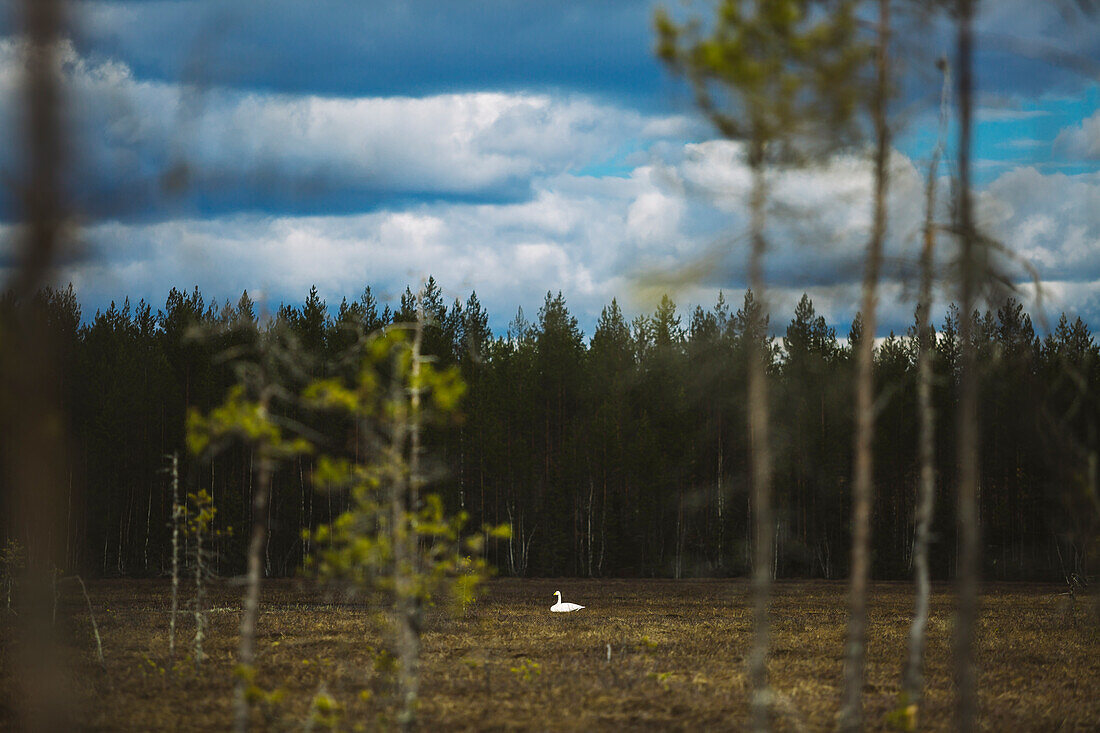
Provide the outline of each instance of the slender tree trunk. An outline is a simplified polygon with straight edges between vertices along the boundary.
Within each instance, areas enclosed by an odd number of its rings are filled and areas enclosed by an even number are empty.
[[[169,629],[169,644],[170,658],[174,660],[175,652],[175,633],[179,594],[179,544],[180,524],[182,517],[182,508],[179,501],[179,484],[178,453],[173,453],[171,459],[172,515],[172,583],[170,618]]]
[[[257,478],[258,487],[253,497],[253,516],[257,518],[252,525],[248,556],[247,586],[243,601],[240,630],[237,677],[234,702],[235,718],[235,731],[241,733],[249,728],[251,708],[247,695],[253,674],[256,625],[262,578],[263,551],[267,535],[266,513],[272,470],[272,460],[262,444],[259,448],[259,470]],[[261,416],[266,416],[266,404],[261,404]]]
[[[682,578],[684,527],[683,494],[682,484],[679,486],[677,496],[677,505],[676,528],[674,570],[674,578],[678,580]]]
[[[147,502],[147,512],[145,530],[145,538],[143,552],[143,569],[148,573],[148,554],[150,537],[151,521],[151,508],[153,489],[151,483],[148,487]]]
[[[195,560],[194,576],[195,584],[194,610],[195,632],[193,643],[194,647],[194,663],[197,670],[206,656],[203,648],[207,620],[206,611],[205,580],[206,566],[205,568],[203,537],[206,529],[198,518],[194,524],[195,532],[194,556]]]
[[[270,528],[272,525],[272,518],[274,511],[275,500],[274,493],[274,486],[270,486],[269,491],[267,509],[262,520]],[[266,534],[264,555],[265,559],[265,576],[270,577],[272,574],[272,566],[270,553],[271,537],[270,529]],[[261,518],[254,516],[253,521],[261,521]]]
[[[247,521],[250,527],[254,519],[254,512],[255,502],[253,486],[254,456],[254,449],[250,448],[249,453],[249,462],[247,484],[247,504],[244,508],[243,512],[247,517]]]
[[[753,500],[755,512],[755,538],[752,587],[754,614],[754,634],[749,666],[752,691],[751,706],[753,728],[758,731],[767,730],[770,699],[766,666],[769,644],[769,604],[773,542],[771,494],[771,460],[769,430],[769,413],[763,345],[767,340],[765,323],[766,303],[764,290],[763,261],[766,245],[764,236],[766,189],[762,143],[755,141],[751,143],[749,162],[752,173],[751,212],[751,251],[749,263],[750,283],[758,309],[747,336],[749,429],[752,437],[751,463]]]
[[[976,724],[977,710],[974,652],[974,628],[978,612],[979,534],[977,497],[978,493],[978,434],[976,357],[972,331],[972,315],[976,298],[977,282],[983,269],[979,261],[980,246],[975,235],[971,208],[970,173],[971,120],[973,89],[972,66],[972,21],[975,0],[958,0],[957,66],[958,70],[959,137],[957,166],[959,175],[958,210],[960,237],[960,313],[961,368],[958,425],[958,521],[960,528],[960,545],[958,581],[958,614],[954,640],[957,686],[957,725],[960,730],[973,730]]]
[[[72,504],[72,469],[70,465],[68,472],[68,479],[67,502],[65,528],[66,546],[64,558],[64,565],[65,569],[73,570],[76,567],[75,558],[70,555],[70,549],[76,544],[71,536]]]
[[[867,617],[867,590],[870,574],[871,505],[873,489],[874,390],[873,373],[874,339],[877,323],[877,288],[886,228],[886,201],[888,178],[889,131],[886,118],[887,86],[889,64],[890,0],[879,0],[878,38],[876,52],[876,83],[872,113],[876,136],[874,175],[875,184],[873,222],[864,277],[861,308],[864,330],[857,357],[856,420],[852,518],[852,563],[850,581],[850,610],[843,699],[840,724],[842,730],[850,731],[859,730],[862,724],[862,690],[864,675]]]
[[[306,525],[307,520],[306,509],[306,491],[304,483],[304,474],[302,466],[303,459],[299,456],[298,461],[300,484],[300,501],[298,527],[300,528]],[[298,537],[303,559],[308,552],[308,534]]]
[[[132,487],[128,497],[127,505],[125,510],[120,510],[119,516],[117,549],[116,554],[116,568],[121,576],[125,575],[124,550],[124,531],[127,524],[127,517],[132,505]]]
[[[718,421],[718,444],[717,467],[716,494],[717,529],[717,566],[720,571],[724,568],[724,502],[723,479],[723,441],[721,415]]]
[[[216,566],[215,573],[220,573],[220,542],[214,524],[216,520],[216,515],[211,521],[210,525],[211,533],[211,550],[213,553],[213,559]],[[211,505],[217,506],[215,484],[215,469],[216,457],[212,457],[210,463],[211,474],[210,477],[210,487]]]
[[[598,576],[602,576],[602,567],[605,554],[607,534],[606,524],[607,508],[607,487],[605,478],[603,486],[601,509],[601,514],[599,535],[600,541],[600,547],[597,559],[596,572]]]
[[[401,724],[404,729],[410,729],[415,725],[419,691],[420,607],[415,588],[418,571],[417,563],[418,547],[410,516],[418,510],[420,489],[423,483],[419,463],[420,444],[421,352],[424,318],[422,298],[418,297],[418,310],[412,350],[410,383],[405,394],[403,384],[394,384],[393,398],[400,407],[395,421],[392,446],[395,475],[392,499],[395,575],[395,613],[398,626],[399,686],[402,703]],[[408,439],[408,456],[407,468],[404,458],[406,435]],[[399,368],[395,377],[401,379]]]
[[[412,347],[411,382],[409,390],[409,509],[416,513],[420,508],[420,494],[425,481],[420,469],[421,443],[421,397],[423,389],[421,385],[423,329],[425,324],[422,297],[418,306],[417,322]],[[414,560],[414,571],[419,571],[419,567]]]
[[[507,514],[509,521],[509,532],[507,553],[510,573],[514,578],[517,574],[516,569],[515,554],[514,549],[515,545],[516,529],[513,519],[512,507],[511,503],[506,503]]]
[[[459,426],[459,438],[458,442],[459,448],[458,472],[460,505],[460,510],[465,511],[465,467],[464,463],[465,453],[465,431],[463,426]]]
[[[586,539],[587,549],[587,571],[588,577],[593,577],[593,561],[594,557],[593,534],[593,511],[594,489],[594,482],[590,475],[589,481],[590,487],[587,505],[587,535]]]
[[[920,486],[916,511],[917,525],[914,552],[916,592],[914,615],[909,632],[909,654],[903,678],[905,701],[912,711],[912,721],[915,726],[923,689],[923,654],[931,591],[928,557],[935,498],[935,438],[934,431],[935,417],[932,396],[934,342],[930,324],[935,241],[935,210],[937,169],[939,158],[943,151],[946,128],[950,79],[946,60],[940,60],[944,78],[940,117],[940,136],[930,164],[925,197],[926,210],[921,261],[921,280],[917,318],[918,340],[918,397],[920,428]]]

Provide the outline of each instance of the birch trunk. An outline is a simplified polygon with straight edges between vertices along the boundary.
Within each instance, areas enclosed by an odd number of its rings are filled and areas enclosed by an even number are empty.
[[[178,453],[173,453],[171,465],[172,505],[172,585],[169,636],[170,657],[174,660],[175,652],[175,633],[179,594],[179,535],[182,512],[178,497],[179,486]]]
[[[405,394],[402,384],[394,384],[393,399],[399,407],[396,414],[392,444],[395,478],[392,496],[395,574],[395,613],[398,626],[399,684],[402,707],[400,722],[404,729],[411,729],[415,725],[419,693],[420,605],[416,590],[418,573],[418,541],[410,519],[419,508],[419,495],[423,482],[419,466],[421,389],[420,380],[422,360],[421,352],[424,318],[422,298],[418,297],[417,314],[412,350],[410,383]],[[407,469],[403,460],[406,436],[408,440],[408,457]]]
[[[195,585],[194,610],[195,634],[193,642],[194,650],[194,662],[197,670],[205,657],[203,646],[206,626],[205,571],[203,539],[204,528],[200,522],[195,521],[195,564],[194,573]]]
[[[867,609],[866,597],[870,574],[871,507],[873,490],[874,388],[873,376],[874,340],[877,323],[877,288],[886,228],[886,199],[888,183],[889,132],[886,119],[887,85],[889,66],[888,46],[890,25],[889,0],[879,0],[878,35],[876,53],[876,83],[872,112],[876,137],[874,164],[874,213],[863,284],[861,310],[864,328],[857,358],[856,421],[852,517],[852,559],[850,583],[850,609],[843,698],[840,726],[845,731],[860,730],[862,723],[862,694],[866,648]]]

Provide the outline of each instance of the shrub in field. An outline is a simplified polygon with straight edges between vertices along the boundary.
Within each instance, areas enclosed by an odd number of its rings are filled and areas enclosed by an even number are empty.
[[[322,687],[312,700],[308,718],[304,727],[308,731],[319,729],[326,730],[338,730],[343,716],[343,707]]]
[[[541,675],[542,671],[542,666],[538,663],[530,660],[524,659],[516,666],[510,667],[510,672],[525,682],[530,682],[533,676]]]
[[[260,363],[241,366],[241,383],[231,388],[224,402],[206,416],[194,411],[188,418],[188,447],[193,454],[201,456],[214,454],[231,440],[240,439],[250,445],[257,456],[256,490],[253,497],[253,522],[249,544],[247,584],[242,606],[235,692],[235,729],[242,732],[248,728],[252,709],[258,702],[267,719],[278,692],[267,692],[256,684],[254,663],[255,635],[261,578],[261,554],[268,532],[266,517],[271,477],[278,461],[312,450],[308,442],[299,438],[286,438],[269,411],[274,394],[284,391],[273,376],[272,361],[282,356],[280,346],[276,343],[270,345],[261,355]],[[248,390],[256,394],[256,399],[249,399]]]
[[[212,540],[220,536],[230,534],[231,528],[219,529],[214,528],[213,523],[217,511],[209,493],[204,489],[194,493],[188,493],[188,499],[191,510],[185,527],[187,535],[192,539],[191,558],[193,562],[195,586],[193,604],[195,622],[194,653],[194,662],[197,668],[206,656],[203,649],[208,623],[208,613],[206,591],[206,584],[211,576]]]
[[[467,514],[447,515],[439,495],[421,493],[426,483],[421,452],[421,430],[453,413],[465,387],[456,368],[439,369],[420,353],[424,321],[422,307],[417,322],[409,328],[393,327],[369,339],[357,379],[351,386],[337,379],[315,381],[303,396],[314,405],[346,414],[357,422],[361,444],[357,459],[321,455],[313,478],[323,488],[348,490],[351,500],[349,510],[312,534],[315,550],[309,563],[320,578],[350,580],[355,588],[393,606],[395,624],[399,691],[401,698],[400,722],[407,726],[415,720],[419,682],[420,637],[426,607],[447,596],[460,609],[472,602],[489,569],[482,555],[485,537],[507,537],[507,528],[486,528],[479,534],[463,535]]]
[[[257,707],[260,711],[267,727],[271,727],[277,717],[276,712],[285,697],[285,690],[281,688],[270,690],[265,690],[256,683],[256,670],[254,666],[239,664],[235,672],[239,684],[243,684],[245,688],[244,696],[247,708]]]
[[[63,581],[74,580],[80,585],[83,596],[87,606],[91,627],[96,645],[97,661],[103,667],[105,667],[105,662],[102,641],[95,618],[90,599],[86,586],[80,575],[76,575],[57,579],[57,585]]]

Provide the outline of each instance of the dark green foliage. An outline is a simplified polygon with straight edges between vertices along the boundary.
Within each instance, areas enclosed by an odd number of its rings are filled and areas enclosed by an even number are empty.
[[[726,300],[682,314],[669,299],[630,323],[615,300],[604,309],[589,342],[560,294],[548,293],[533,325],[519,312],[504,335],[494,337],[476,294],[447,306],[433,279],[424,290],[431,320],[424,333],[425,349],[440,367],[457,366],[469,388],[454,419],[425,430],[426,472],[449,512],[467,511],[472,526],[511,524],[513,538],[490,547],[488,559],[505,574],[662,576],[735,575],[747,572],[748,442],[744,400],[746,339],[760,339],[772,385],[779,575],[843,578],[847,571],[853,353],[805,297],[775,340],[750,292],[735,310]],[[314,289],[299,307],[284,307],[277,318],[263,320],[246,293],[235,303],[207,304],[199,292],[171,291],[163,310],[123,301],[81,323],[81,309],[72,290],[44,291],[33,306],[45,308],[63,358],[62,389],[72,441],[69,569],[97,575],[160,575],[170,566],[170,497],[162,457],[183,446],[186,407],[210,413],[267,340],[280,342],[287,357],[274,366],[292,394],[317,378],[354,380],[358,370],[347,356],[372,332],[415,311],[415,299],[390,315],[369,291],[329,312]],[[1070,573],[1096,572],[1100,516],[1090,464],[1100,445],[1100,349],[1084,321],[1065,318],[1041,338],[1018,302],[1011,300],[986,313],[972,314],[972,331],[981,364],[981,502],[986,578],[1059,580]],[[877,407],[873,573],[876,578],[909,578],[917,475],[916,357],[912,332],[890,337],[875,350]],[[302,531],[330,523],[349,507],[349,493],[316,491],[312,456],[294,456],[273,477],[265,571],[273,576],[295,574],[307,549]],[[960,313],[953,308],[938,329],[934,354],[937,480],[932,577],[951,577],[955,562],[954,449]],[[233,444],[210,461],[187,458],[180,467],[185,492],[208,491],[218,510],[212,530],[237,529],[214,542],[213,568],[222,574],[241,573],[250,526],[254,457],[247,445]],[[360,442],[353,420],[279,400],[273,417],[288,434],[305,434],[322,452],[354,454]],[[858,317],[848,340],[863,338]],[[6,297],[0,311],[22,307]]]

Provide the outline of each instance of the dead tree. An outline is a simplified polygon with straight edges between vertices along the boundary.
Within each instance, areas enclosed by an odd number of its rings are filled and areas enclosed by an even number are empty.
[[[173,453],[170,471],[172,491],[172,577],[171,604],[169,626],[169,644],[170,656],[174,661],[175,651],[175,641],[176,619],[178,611],[179,589],[179,542],[180,526],[183,519],[183,508],[179,499],[179,478],[178,453]]]
[[[916,513],[917,524],[914,553],[916,591],[914,615],[910,627],[908,657],[903,676],[904,704],[912,711],[914,718],[919,710],[923,685],[923,654],[931,594],[928,558],[935,497],[934,438],[934,408],[932,400],[934,337],[930,321],[934,269],[936,181],[939,158],[943,153],[946,133],[950,76],[946,59],[941,59],[936,63],[943,73],[938,142],[931,159],[925,191],[925,216],[921,262],[921,277],[917,317],[918,341],[918,403],[920,426],[919,450],[920,474]]]
[[[870,576],[871,507],[873,488],[873,449],[875,417],[873,370],[874,364],[874,336],[877,324],[877,289],[886,229],[886,200],[888,185],[889,128],[887,122],[887,103],[889,72],[890,0],[879,0],[876,54],[876,79],[871,111],[875,132],[873,221],[864,274],[861,311],[864,327],[864,338],[860,341],[857,358],[856,420],[852,518],[852,559],[850,582],[850,609],[843,703],[841,711],[841,728],[848,731],[859,730],[862,720],[862,690],[864,675],[867,619],[867,588]]]

